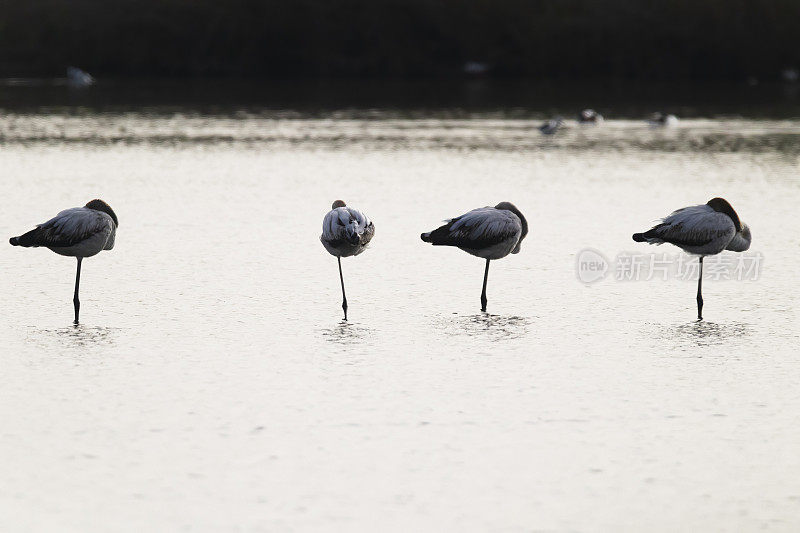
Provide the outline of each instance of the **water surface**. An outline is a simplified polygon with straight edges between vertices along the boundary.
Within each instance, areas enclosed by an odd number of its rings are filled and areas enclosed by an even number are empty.
[[[796,531],[800,525],[800,403],[796,276],[799,122],[791,119],[688,119],[672,130],[653,130],[637,120],[611,120],[600,128],[572,128],[549,139],[539,135],[534,118],[404,118],[393,115],[312,117],[247,111],[238,114],[10,110],[0,118],[0,177],[6,200],[0,223],[3,236],[17,235],[61,210],[102,196],[121,219],[115,249],[83,262],[81,326],[71,327],[74,261],[40,249],[0,248],[5,308],[0,318],[3,390],[0,406],[0,522],[3,530],[382,531]],[[588,285],[576,278],[576,255],[590,247],[611,258],[622,252],[665,252],[632,242],[629,236],[675,208],[715,197],[726,196],[753,230],[753,247],[765,257],[758,280],[704,282],[706,321],[696,322],[693,280],[616,281],[613,276]],[[479,312],[483,262],[462,252],[423,245],[418,236],[451,215],[510,199],[527,215],[531,230],[520,254],[491,264],[488,315]],[[365,211],[376,223],[376,236],[365,254],[342,261],[352,320],[343,324],[337,266],[318,241],[322,217],[337,197]]]

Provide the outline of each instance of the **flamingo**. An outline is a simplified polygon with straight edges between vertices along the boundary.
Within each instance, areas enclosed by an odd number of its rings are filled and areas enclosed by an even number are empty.
[[[698,320],[702,320],[703,299],[701,290],[703,260],[705,256],[715,255],[725,250],[741,252],[748,250],[751,242],[750,228],[741,222],[737,214],[729,202],[722,198],[718,197],[709,200],[706,204],[687,207],[676,210],[651,229],[643,233],[636,233],[632,235],[633,241],[659,245],[666,242],[677,246],[687,252],[699,256],[699,269],[697,297]]]
[[[516,254],[520,251],[521,242],[528,233],[527,221],[520,211],[511,202],[502,202],[493,207],[486,207],[474,209],[463,215],[446,221],[444,225],[432,231],[421,234],[421,239],[436,246],[455,246],[472,255],[486,259],[486,262],[481,299],[481,311],[486,312],[487,301],[486,292],[490,260],[506,257],[509,253]]]
[[[342,307],[344,312],[344,318],[346,322],[348,306],[346,297],[341,264],[341,258],[358,255],[364,251],[374,235],[375,230],[374,225],[367,216],[358,210],[347,206],[343,200],[335,200],[332,205],[332,209],[324,216],[322,233],[320,240],[327,251],[337,258],[343,297]]]
[[[72,208],[60,212],[53,218],[20,236],[11,238],[9,242],[12,246],[33,247],[45,246],[57,254],[77,258],[77,268],[73,301],[74,305],[74,324],[79,324],[79,288],[82,258],[96,256],[100,251],[113,249],[118,221],[116,214],[106,202],[95,198],[83,207]]]

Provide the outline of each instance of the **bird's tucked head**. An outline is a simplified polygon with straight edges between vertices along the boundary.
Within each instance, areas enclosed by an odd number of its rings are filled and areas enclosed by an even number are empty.
[[[716,197],[708,201],[706,205],[710,206],[714,211],[723,213],[729,216],[733,222],[737,232],[742,232],[742,224],[738,215],[728,201],[720,197]]]
[[[119,226],[118,218],[112,209],[107,203],[102,200],[98,199],[94,199],[87,203],[84,207],[95,210],[103,212],[109,215],[113,220],[115,225]]]
[[[743,252],[749,249],[752,241],[752,237],[750,229],[746,223],[742,223],[742,229],[734,235],[734,236],[726,247],[727,250],[738,252]]]
[[[332,209],[336,209],[340,207],[346,207],[346,203],[344,201],[340,200],[335,200],[332,205]]]
[[[749,226],[743,222],[742,226],[742,230],[740,232],[743,239],[747,241],[749,247],[749,244],[752,240],[751,232]]]
[[[522,240],[525,238],[528,232],[528,225],[526,220],[524,216],[513,203],[509,202],[501,202],[494,207],[497,209],[501,209],[510,211],[516,215],[520,219],[522,228],[520,238],[517,245],[511,253],[519,253]]]

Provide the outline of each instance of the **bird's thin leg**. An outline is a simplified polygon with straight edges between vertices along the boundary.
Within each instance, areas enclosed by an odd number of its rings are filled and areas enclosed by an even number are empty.
[[[343,299],[342,306],[344,313],[344,320],[347,321],[347,311],[348,307],[346,297],[341,264],[341,258],[337,257],[339,268],[340,278],[342,289]]]
[[[483,283],[483,288],[481,298],[481,304],[482,306],[481,311],[486,313],[487,303],[486,291],[487,285],[488,275],[490,260],[487,258],[486,263],[485,273]]]
[[[79,292],[80,277],[82,258],[78,256],[77,261],[77,268],[75,286],[74,297],[73,299],[75,315],[74,322],[77,325],[79,322],[79,311],[80,309]]]
[[[700,264],[698,282],[697,296],[698,320],[702,320],[702,315],[703,301],[701,289],[702,289],[702,277],[703,261],[704,257],[702,255],[699,259],[699,266]]]

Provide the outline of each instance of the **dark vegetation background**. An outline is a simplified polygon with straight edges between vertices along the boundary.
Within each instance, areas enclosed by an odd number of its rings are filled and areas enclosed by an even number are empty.
[[[76,65],[97,76],[118,77],[361,78],[460,78],[465,61],[481,61],[491,66],[488,76],[562,79],[613,78],[653,80],[710,80],[779,79],[782,69],[800,64],[800,0],[272,0],[0,0],[0,76],[62,76],[66,65]]]

